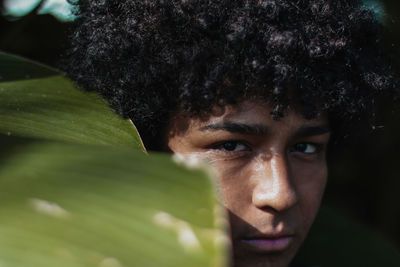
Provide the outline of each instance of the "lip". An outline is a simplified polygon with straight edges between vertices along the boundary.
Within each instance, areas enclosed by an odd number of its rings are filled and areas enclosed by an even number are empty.
[[[293,241],[293,236],[291,235],[283,235],[281,236],[258,236],[247,238],[241,239],[240,241],[247,246],[258,251],[263,252],[278,252],[282,251],[286,249],[290,246]]]

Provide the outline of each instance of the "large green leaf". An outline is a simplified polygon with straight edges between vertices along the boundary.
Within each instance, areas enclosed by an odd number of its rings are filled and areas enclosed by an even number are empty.
[[[142,152],[113,147],[64,144],[40,143],[19,148],[3,162],[0,171],[0,266],[48,267],[101,266],[105,267],[130,266],[169,266],[174,267],[185,266],[225,266],[226,258],[227,238],[224,231],[225,223],[221,209],[215,197],[212,180],[202,171],[190,171],[173,163],[168,155],[155,155],[145,156]]]
[[[84,92],[76,88],[72,82],[57,71],[42,65],[21,58],[0,53],[0,133],[12,135],[77,143],[113,145],[136,148],[145,150],[136,129],[130,121],[121,118],[114,113],[100,97],[93,93]]]

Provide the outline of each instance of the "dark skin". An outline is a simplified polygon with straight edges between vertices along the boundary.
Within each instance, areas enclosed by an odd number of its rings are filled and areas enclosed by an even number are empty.
[[[304,119],[299,113],[289,109],[285,117],[275,121],[270,115],[270,104],[257,101],[246,101],[234,107],[216,108],[212,114],[203,118],[191,118],[179,112],[170,121],[167,145],[172,152],[185,156],[198,157],[209,162],[217,174],[219,187],[224,205],[229,212],[233,253],[232,265],[236,267],[257,266],[277,267],[288,266],[306,237],[318,210],[327,179],[326,149],[330,138],[328,122],[325,116],[321,115],[311,120]]]

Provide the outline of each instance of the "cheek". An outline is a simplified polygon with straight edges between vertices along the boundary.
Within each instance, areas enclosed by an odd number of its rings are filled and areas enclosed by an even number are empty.
[[[248,182],[248,177],[251,175],[247,167],[247,162],[244,160],[215,160],[211,165],[215,172],[217,177],[217,182],[218,190],[222,197],[222,201],[224,206],[228,209],[232,211],[238,210],[239,211],[245,209],[245,207],[251,203],[251,196],[245,192],[250,192],[250,185]]]
[[[299,199],[299,207],[303,218],[305,231],[308,231],[308,229],[311,225],[318,211],[327,181],[327,167],[326,162],[321,162],[321,163],[310,166],[295,169],[296,174],[295,176],[296,182],[297,192]]]

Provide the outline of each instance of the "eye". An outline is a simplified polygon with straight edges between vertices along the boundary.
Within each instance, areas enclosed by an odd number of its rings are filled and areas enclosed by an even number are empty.
[[[320,152],[322,149],[322,145],[313,143],[297,143],[292,147],[291,152],[298,152],[306,154],[314,154]]]
[[[249,149],[249,147],[245,144],[243,142],[237,141],[226,141],[213,146],[214,149],[218,149],[226,151],[233,152],[248,151]]]

